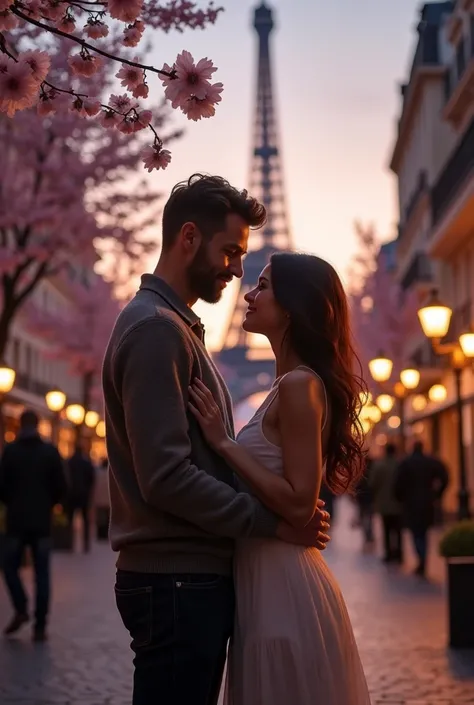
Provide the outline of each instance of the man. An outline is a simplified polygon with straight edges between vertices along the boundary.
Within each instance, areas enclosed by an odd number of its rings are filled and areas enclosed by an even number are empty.
[[[425,577],[428,548],[428,530],[434,523],[435,503],[440,500],[448,484],[448,473],[444,464],[436,458],[425,454],[421,442],[417,441],[414,445],[412,454],[407,457],[400,465],[395,487],[396,496],[402,504],[405,523],[412,536],[413,542],[418,558],[418,563],[415,573],[421,577]]]
[[[246,252],[250,227],[262,227],[266,214],[263,206],[219,177],[195,176],[174,188],[163,212],[161,257],[153,275],[143,275],[139,292],[118,317],[104,360],[103,379],[110,474],[111,522],[110,533],[113,550],[119,551],[116,590],[117,606],[131,636],[135,667],[133,705],[149,705],[156,702],[190,705],[211,705],[217,702],[228,643],[233,623],[234,600],[232,566],[234,540],[241,537],[277,537],[286,541],[324,548],[328,537],[318,531],[327,527],[327,513],[319,510],[311,525],[301,531],[293,530],[248,494],[237,491],[232,471],[207,445],[194,418],[188,413],[189,385],[197,376],[211,389],[223,415],[229,434],[233,434],[232,403],[224,383],[204,347],[204,328],[191,307],[199,299],[215,303],[234,276],[242,277],[242,259]]]
[[[70,488],[70,495],[68,501],[68,517],[72,526],[76,512],[80,512],[82,519],[83,543],[83,550],[86,554],[90,549],[90,508],[92,500],[95,481],[95,469],[90,459],[84,452],[82,446],[78,443],[76,446],[73,454],[68,461]]]
[[[5,580],[16,614],[5,629],[5,635],[14,635],[29,619],[27,597],[19,573],[25,547],[31,547],[36,586],[36,606],[33,639],[37,641],[45,641],[50,594],[50,541],[52,509],[65,496],[66,486],[61,457],[55,447],[43,441],[38,432],[38,417],[33,411],[25,410],[20,419],[20,429],[17,439],[6,447],[0,462],[0,499],[6,506],[6,542],[3,571]]]
[[[370,487],[373,493],[374,506],[375,512],[379,514],[382,520],[384,537],[384,555],[383,559],[385,563],[395,562],[402,563],[402,507],[395,494],[395,485],[398,469],[398,462],[396,452],[396,446],[392,443],[387,443],[385,451],[385,457],[377,460],[372,464],[369,480]]]

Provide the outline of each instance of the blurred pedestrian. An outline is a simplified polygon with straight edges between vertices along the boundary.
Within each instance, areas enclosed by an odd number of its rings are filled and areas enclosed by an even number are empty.
[[[97,539],[102,540],[108,539],[109,522],[110,514],[110,503],[108,483],[108,460],[105,456],[98,464],[96,470],[96,474],[94,494],[94,504],[95,520],[97,531]]]
[[[33,638],[37,641],[45,641],[50,598],[50,561],[52,510],[55,504],[63,500],[66,492],[66,484],[61,456],[56,448],[42,439],[38,432],[38,416],[32,411],[26,410],[20,418],[20,429],[17,439],[5,447],[0,463],[0,498],[6,506],[6,542],[3,571],[6,584],[15,612],[4,633],[8,635],[14,634],[29,620],[28,601],[19,573],[25,548],[29,546],[31,550],[36,584],[36,605]]]
[[[365,470],[364,474],[360,480],[356,492],[355,499],[358,509],[358,520],[356,526],[362,528],[364,540],[364,549],[372,544],[374,540],[373,525],[373,516],[374,512],[373,505],[373,494],[370,483],[371,470],[374,460],[367,456]]]
[[[373,462],[370,473],[369,484],[373,493],[374,509],[381,517],[383,526],[384,546],[384,562],[402,562],[402,507],[394,492],[398,469],[398,461],[396,453],[396,446],[392,443],[387,443],[385,450],[385,456]]]
[[[426,571],[426,563],[428,551],[428,530],[434,523],[436,502],[439,502],[448,484],[448,473],[445,465],[438,459],[424,453],[423,444],[419,441],[414,444],[412,453],[400,464],[396,480],[395,490],[397,498],[402,504],[404,521],[412,536],[413,543],[418,557],[418,564],[414,572],[424,578]]]
[[[83,546],[84,552],[89,552],[90,548],[90,509],[92,503],[95,479],[95,471],[93,463],[85,453],[80,443],[77,443],[73,454],[68,461],[69,472],[70,492],[68,504],[68,513],[71,526],[78,511],[82,518]]]

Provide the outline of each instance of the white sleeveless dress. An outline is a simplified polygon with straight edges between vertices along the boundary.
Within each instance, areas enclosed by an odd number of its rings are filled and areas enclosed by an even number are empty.
[[[234,567],[236,598],[236,613],[234,637],[230,648],[225,688],[225,705],[370,705],[370,697],[346,607],[338,585],[318,550],[288,544],[275,539],[246,539],[237,543]],[[242,429],[237,438],[265,467],[276,473],[283,474],[282,450],[267,440],[263,433],[263,419],[266,411],[278,394],[279,380],[277,380],[268,396],[249,423]]]

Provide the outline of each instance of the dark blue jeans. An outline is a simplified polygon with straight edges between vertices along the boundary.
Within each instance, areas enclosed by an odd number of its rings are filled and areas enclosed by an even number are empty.
[[[232,578],[215,575],[201,574],[182,575],[148,574],[118,571],[115,588],[116,603],[124,624],[132,638],[131,647],[134,652],[134,680],[133,705],[191,705],[217,705],[225,662],[227,645],[232,631],[234,614],[234,591]]]
[[[51,542],[49,537],[41,537],[29,535],[23,536],[6,536],[5,543],[4,565],[3,569],[5,581],[16,613],[21,614],[28,614],[28,599],[20,575],[23,552],[28,545],[31,549],[35,576],[36,592],[36,602],[35,615],[36,625],[42,629],[46,626],[50,597],[50,562]]]

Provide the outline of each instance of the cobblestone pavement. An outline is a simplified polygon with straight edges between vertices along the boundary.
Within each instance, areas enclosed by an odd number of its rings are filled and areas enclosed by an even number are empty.
[[[447,638],[441,562],[433,557],[430,568],[434,577],[430,583],[424,583],[404,572],[386,568],[375,555],[361,553],[359,534],[348,529],[350,515],[346,504],[333,531],[334,539],[325,556],[339,580],[346,598],[371,691],[373,705],[474,705],[474,652],[452,653],[446,648]],[[49,644],[32,645],[27,629],[16,639],[0,640],[0,705],[131,705],[131,656],[126,635],[116,612],[113,598],[114,558],[106,545],[97,545],[88,556],[59,554],[54,557],[54,605]],[[8,601],[1,585],[0,590],[0,626],[10,617]],[[412,557],[407,556],[408,571]]]

